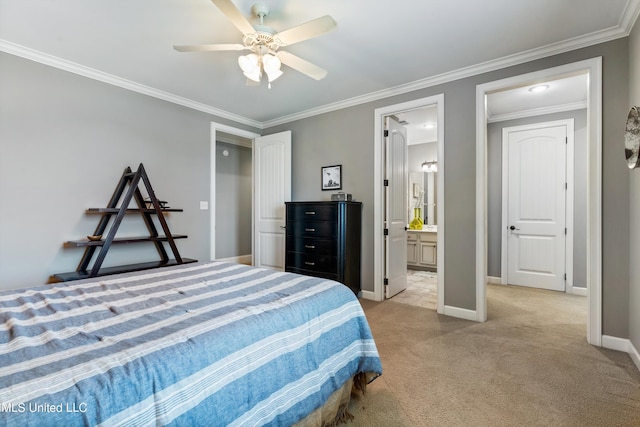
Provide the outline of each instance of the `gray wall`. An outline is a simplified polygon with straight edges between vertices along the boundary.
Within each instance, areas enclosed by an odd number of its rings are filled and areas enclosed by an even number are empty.
[[[81,253],[61,248],[63,240],[82,237],[95,227],[96,219],[84,216],[84,209],[106,203],[124,166],[144,162],[158,194],[175,206],[184,207],[185,213],[170,215],[173,229],[191,236],[178,244],[184,256],[206,260],[209,253],[209,212],[199,210],[199,200],[209,200],[209,121],[213,120],[255,132],[251,128],[5,54],[0,54],[0,267],[0,286],[7,288],[43,283],[51,272],[74,270]],[[374,109],[441,93],[445,95],[445,153],[447,226],[445,232],[445,305],[475,310],[475,200],[475,91],[478,84],[599,56],[603,56],[603,334],[625,338],[629,336],[629,177],[621,150],[628,102],[628,39],[625,38],[491,72],[265,129],[262,134],[291,129],[293,137],[293,199],[298,200],[328,200],[330,193],[320,191],[320,166],[343,164],[343,189],[364,203],[362,288],[373,291],[373,187],[373,151]]]
[[[630,263],[630,285],[629,296],[630,326],[629,337],[636,350],[640,352],[640,261],[640,222],[636,219],[640,218],[640,169],[636,169],[629,172],[630,182],[630,221],[630,258],[634,261]],[[640,25],[637,21],[630,37],[630,44],[629,48],[630,56],[630,94],[627,109],[634,105],[640,107]],[[624,120],[623,114],[619,118],[622,124]],[[619,148],[622,150],[622,141]]]
[[[216,246],[215,251],[216,259],[241,256],[251,254],[252,206],[252,155],[251,148],[220,142],[216,143],[216,200],[215,207],[216,227],[215,234]],[[224,150],[228,152],[228,156],[223,155]]]
[[[199,209],[199,201],[210,198],[210,121],[216,121],[252,131],[256,130],[186,108],[0,52],[0,289],[17,288],[45,283],[51,274],[75,270],[83,249],[62,249],[63,241],[83,238],[94,231],[99,217],[84,214],[85,208],[106,206],[125,167],[143,163],[158,197],[169,202],[171,207],[183,208],[185,212],[168,214],[168,221],[173,232],[188,235],[188,239],[176,241],[182,256],[203,260],[209,260],[210,230],[210,211]],[[151,244],[136,244],[129,247],[113,247],[107,256],[105,266],[158,259]],[[126,216],[121,235],[139,235],[147,232],[139,219]]]
[[[575,144],[574,171],[574,234],[573,245],[574,249],[573,276],[573,286],[578,287],[586,287],[587,279],[587,255],[586,251],[587,219],[587,155],[588,151],[587,130],[587,110],[572,111],[493,123],[489,124],[487,129],[488,149],[488,242],[488,276],[501,277],[502,213],[502,132],[503,128],[555,120],[574,119],[574,140]]]
[[[363,289],[373,291],[373,187],[373,154],[374,109],[442,93],[445,97],[445,177],[446,187],[444,196],[446,209],[445,250],[445,305],[475,310],[475,101],[476,85],[599,56],[603,58],[603,334],[621,337],[628,337],[629,258],[627,253],[629,221],[629,183],[620,146],[624,129],[620,121],[627,109],[628,69],[627,52],[628,44],[625,38],[420,90],[268,128],[266,134],[288,129],[293,130],[293,198],[297,200],[327,199],[328,195],[320,192],[318,172],[322,165],[342,164],[345,177],[345,191],[352,192],[356,198],[364,202],[363,229]]]

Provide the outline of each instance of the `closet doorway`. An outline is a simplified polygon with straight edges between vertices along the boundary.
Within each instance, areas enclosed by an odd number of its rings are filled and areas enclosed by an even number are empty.
[[[252,265],[252,217],[250,213],[252,209],[252,140],[240,137],[223,132],[218,132],[216,136],[215,193],[215,251],[216,259],[231,262]]]
[[[223,260],[232,262],[248,264],[252,264],[252,218],[253,204],[252,200],[253,164],[253,140],[260,135],[212,122],[211,129],[211,169],[210,208],[211,228],[210,251],[211,260]],[[201,202],[201,209],[207,209],[206,202]]]

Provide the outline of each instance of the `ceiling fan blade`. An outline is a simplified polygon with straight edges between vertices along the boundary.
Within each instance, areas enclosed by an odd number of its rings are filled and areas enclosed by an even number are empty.
[[[236,51],[248,49],[244,45],[240,44],[208,44],[206,45],[173,45],[174,49],[181,52],[197,52],[220,51]]]
[[[231,0],[211,0],[229,20],[244,34],[250,34],[255,33],[255,29],[234,4]]]
[[[278,51],[277,57],[278,56],[282,63],[316,80],[320,80],[324,78],[327,74],[327,70],[324,69],[297,56],[285,51]]]
[[[316,37],[329,32],[337,28],[337,24],[331,16],[325,14],[325,16],[309,21],[305,23],[281,32],[276,35],[276,37],[282,45],[289,45]]]

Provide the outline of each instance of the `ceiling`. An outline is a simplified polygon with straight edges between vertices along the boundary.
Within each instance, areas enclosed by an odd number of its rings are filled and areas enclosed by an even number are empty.
[[[322,36],[282,48],[328,70],[327,78],[317,81],[283,65],[284,74],[268,89],[266,84],[248,87],[237,63],[240,52],[179,53],[171,47],[178,44],[241,43],[241,34],[210,0],[144,0],[109,2],[94,0],[0,0],[0,50],[261,128],[334,109],[378,99],[628,35],[640,9],[640,0],[483,0],[432,1],[396,0],[389,2],[326,0],[320,1],[264,0],[272,10],[264,22],[278,32],[327,14],[335,19],[339,29]],[[235,4],[253,24],[258,22],[249,15],[254,0],[233,0]],[[502,108],[494,114],[506,114]],[[505,106],[511,101],[499,100]]]

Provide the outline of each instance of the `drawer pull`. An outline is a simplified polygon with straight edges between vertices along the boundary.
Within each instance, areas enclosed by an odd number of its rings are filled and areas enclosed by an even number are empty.
[[[314,232],[316,231],[315,228],[305,228],[305,231],[308,232]]]
[[[305,265],[314,266],[315,266],[315,262],[305,262]]]
[[[306,211],[305,214],[308,215],[314,215],[317,213],[314,211]]]
[[[310,249],[314,249],[316,248],[315,245],[305,245],[305,248]]]

